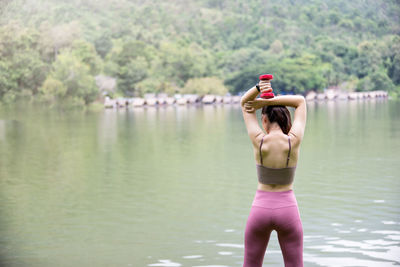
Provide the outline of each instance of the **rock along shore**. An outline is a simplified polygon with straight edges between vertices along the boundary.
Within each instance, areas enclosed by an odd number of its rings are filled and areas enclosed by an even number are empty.
[[[139,97],[127,98],[121,98],[113,99],[106,97],[104,101],[104,108],[142,107],[160,106],[173,105],[177,105],[182,106],[194,104],[236,104],[240,103],[241,96],[230,96],[208,95],[201,96],[194,94],[176,94],[171,97],[165,94],[146,94],[143,98]],[[385,91],[355,92],[342,92],[338,90],[328,89],[323,93],[319,93],[312,91],[308,92],[305,98],[308,101],[321,101],[344,100],[363,100],[381,98],[387,98],[389,94]]]

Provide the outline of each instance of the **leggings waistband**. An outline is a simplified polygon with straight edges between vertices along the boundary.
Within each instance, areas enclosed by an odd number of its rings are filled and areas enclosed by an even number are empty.
[[[282,191],[271,191],[257,190],[253,201],[252,206],[256,206],[266,208],[273,208],[271,209],[293,206],[297,206],[297,201],[293,190],[291,189],[292,190]]]

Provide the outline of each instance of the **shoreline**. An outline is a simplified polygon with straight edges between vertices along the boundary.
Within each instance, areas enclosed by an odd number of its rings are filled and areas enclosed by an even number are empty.
[[[208,95],[201,96],[194,94],[187,94],[183,95],[177,94],[171,97],[164,94],[147,94],[143,97],[121,98],[112,99],[106,96],[103,103],[104,108],[125,108],[165,106],[170,106],[174,105],[183,106],[199,104],[209,105],[216,104],[240,104],[241,95],[230,96]],[[317,93],[313,91],[308,92],[305,98],[307,102],[339,101],[349,101],[375,99],[388,99],[388,92],[384,91],[354,92],[341,92],[334,90],[325,90],[325,93]]]

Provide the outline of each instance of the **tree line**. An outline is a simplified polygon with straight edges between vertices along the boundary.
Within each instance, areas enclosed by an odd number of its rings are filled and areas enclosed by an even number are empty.
[[[67,102],[76,105],[86,105],[96,100],[100,94],[95,82],[96,75],[112,76],[117,79],[117,90],[107,93],[116,96],[141,96],[148,92],[213,94],[240,93],[256,83],[259,73],[274,73],[273,88],[279,93],[297,93],[304,94],[311,90],[320,91],[328,87],[336,87],[350,91],[387,90],[394,97],[400,96],[400,7],[397,1],[343,0],[325,2],[321,0],[304,1],[286,0],[280,1],[230,0],[164,1],[95,0],[79,1],[44,0],[38,1],[14,0],[0,3],[0,100],[5,103],[11,103],[19,99],[31,99],[53,103]]]

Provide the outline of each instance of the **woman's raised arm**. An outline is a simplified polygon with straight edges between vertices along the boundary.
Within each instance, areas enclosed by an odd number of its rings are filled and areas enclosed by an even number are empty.
[[[246,109],[247,104],[252,101],[254,101],[257,96],[259,92],[255,86],[251,88],[242,96],[241,100],[241,104],[244,121],[247,129],[248,134],[253,144],[253,145],[257,146],[258,144],[256,140],[256,139],[259,135],[263,134],[263,132],[259,125],[255,112],[254,111],[256,110],[250,110]],[[260,90],[273,91],[269,82],[260,81],[259,86],[260,86]]]
[[[288,134],[290,134],[299,141],[303,139],[306,122],[306,117],[307,113],[306,108],[306,102],[304,97],[299,95],[288,95],[286,96],[279,96],[269,99],[256,99],[248,101],[244,104],[244,109],[248,112],[253,112],[258,109],[270,105],[280,105],[294,107],[295,109],[294,120],[291,129]]]

